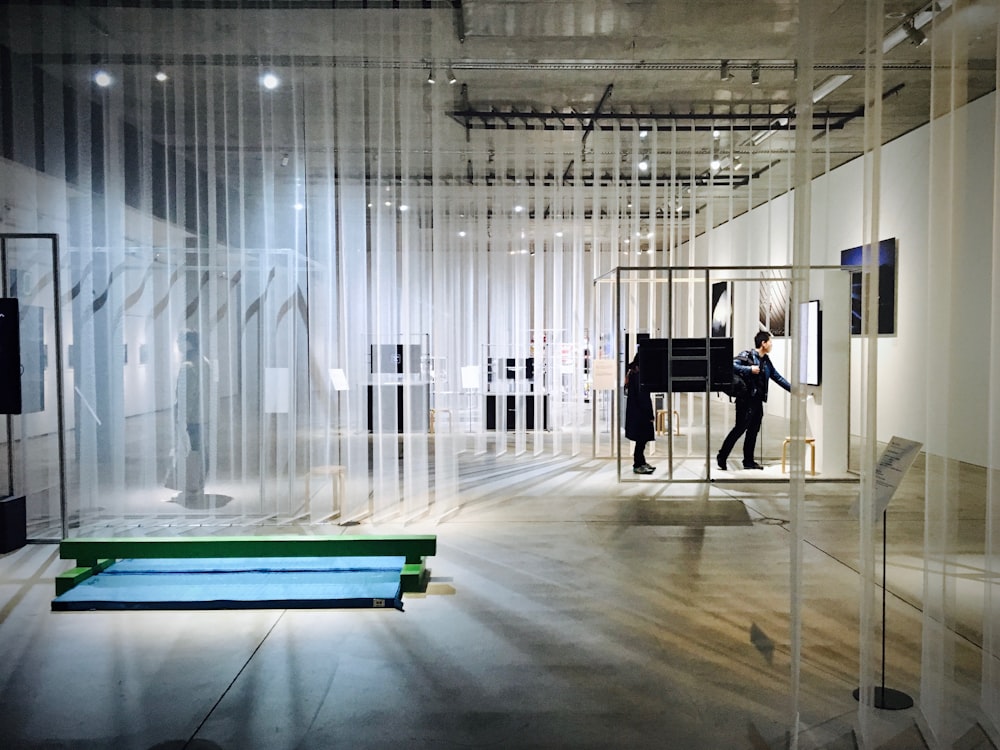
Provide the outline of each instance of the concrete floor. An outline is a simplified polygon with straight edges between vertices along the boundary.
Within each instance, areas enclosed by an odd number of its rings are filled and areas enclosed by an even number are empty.
[[[771,484],[687,485],[617,481],[614,461],[589,458],[510,456],[483,458],[474,498],[442,522],[307,528],[306,533],[432,532],[440,538],[427,594],[404,596],[405,610],[52,613],[53,576],[71,566],[52,545],[30,545],[0,558],[0,747],[9,748],[246,750],[252,748],[748,748],[855,748],[857,741],[858,624],[857,525],[846,513],[857,489],[847,483],[810,484],[804,565],[799,734],[792,744],[789,618],[790,556],[786,486]],[[907,556],[920,553],[923,475],[918,461],[893,502],[891,517],[888,684],[920,699],[920,597],[906,581]],[[976,619],[971,613],[953,643],[959,694],[955,700],[953,748],[991,748],[974,715],[982,654],[975,641]],[[925,748],[918,710],[875,712],[873,748]]]

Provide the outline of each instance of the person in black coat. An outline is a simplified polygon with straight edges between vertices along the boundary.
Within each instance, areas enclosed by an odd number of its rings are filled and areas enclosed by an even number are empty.
[[[646,463],[644,452],[646,444],[655,439],[654,414],[650,393],[640,384],[638,357],[629,366],[625,380],[626,407],[625,412],[625,435],[627,439],[634,441],[633,472],[637,474],[651,474],[655,468]]]
[[[744,379],[748,386],[747,392],[743,395],[737,395],[735,402],[735,425],[725,439],[717,456],[717,466],[723,470],[727,469],[727,459],[739,437],[745,433],[743,448],[743,469],[764,469],[762,465],[756,462],[754,455],[757,437],[761,426],[764,408],[763,404],[767,401],[769,380],[773,380],[786,391],[790,391],[791,385],[776,369],[768,356],[772,348],[771,334],[767,331],[759,331],[754,338],[755,349],[749,351],[749,364],[742,364],[738,357],[734,362],[734,368]]]

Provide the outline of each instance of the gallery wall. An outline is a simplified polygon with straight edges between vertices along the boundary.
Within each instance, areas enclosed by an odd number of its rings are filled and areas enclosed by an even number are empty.
[[[928,215],[936,209],[931,203],[930,180],[931,125],[924,126],[882,147],[882,183],[879,237],[898,239],[896,334],[878,336],[877,438],[885,443],[895,434],[925,443],[927,435],[927,391],[925,371],[936,365],[941,343],[928,339],[928,295],[935,295],[935,281],[928,276],[929,253],[943,250],[928,246]],[[989,365],[988,323],[992,315],[990,286],[993,213],[993,133],[996,98],[995,92],[964,108],[967,162],[958,217],[965,240],[953,285],[964,292],[953,299],[950,349],[961,353],[961,361],[952,362],[952,391],[964,395],[949,404],[954,422],[962,425],[950,450],[954,458],[981,466],[987,465],[987,392]],[[765,204],[698,238],[696,254],[700,263],[716,265],[791,264],[790,212],[795,191]],[[864,243],[864,160],[859,158],[812,181],[811,265],[839,265],[841,251]],[[751,340],[756,327],[757,299],[736,294],[736,341]],[[861,338],[855,336],[852,343],[851,425],[859,425],[861,399],[858,391]],[[777,340],[774,357],[787,375],[786,345]],[[787,406],[785,398],[768,404],[773,413],[784,414]]]

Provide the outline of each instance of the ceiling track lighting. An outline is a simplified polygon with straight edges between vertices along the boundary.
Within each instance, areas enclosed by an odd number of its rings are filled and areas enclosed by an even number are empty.
[[[732,78],[729,68],[729,60],[721,60],[720,67],[720,81],[728,81]]]
[[[426,83],[432,85],[436,83],[436,80],[433,73],[433,68],[430,66],[428,66],[427,71],[427,76]]]
[[[929,24],[935,17],[948,10],[953,6],[953,0],[934,0],[909,16],[902,23],[887,34],[882,41],[882,50],[884,55],[905,41],[909,41],[916,46],[922,46],[927,40],[926,34],[921,30]]]
[[[921,46],[927,42],[927,38],[925,34],[914,26],[914,22],[912,18],[903,23],[903,29],[909,41],[915,46]]]
[[[457,78],[454,73],[450,66],[447,71],[447,80],[450,86],[457,82]]]
[[[755,86],[760,85],[760,66],[759,62],[754,62],[751,68],[751,84]]]

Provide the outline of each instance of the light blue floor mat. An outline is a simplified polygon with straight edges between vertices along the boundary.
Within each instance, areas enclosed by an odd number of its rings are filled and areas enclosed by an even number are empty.
[[[119,561],[52,600],[52,610],[59,611],[122,609],[242,609],[265,608],[403,608],[400,575],[405,557],[379,557],[325,558],[321,557],[283,558],[136,559]]]

